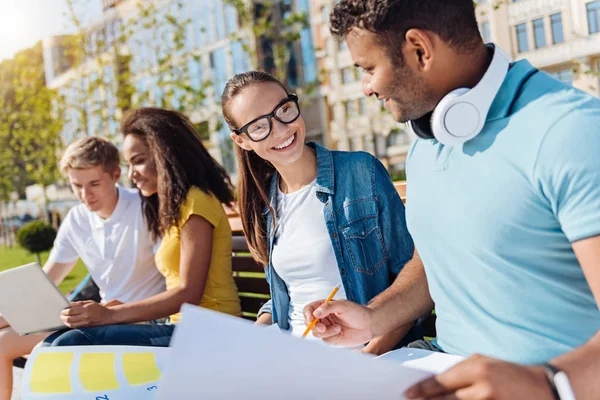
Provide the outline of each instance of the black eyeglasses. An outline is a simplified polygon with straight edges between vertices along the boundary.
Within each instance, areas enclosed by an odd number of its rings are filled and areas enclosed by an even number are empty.
[[[272,130],[272,117],[284,124],[290,124],[299,118],[300,114],[300,109],[298,103],[298,97],[292,94],[280,102],[271,113],[256,118],[239,129],[234,129],[233,132],[239,135],[240,134],[245,133],[251,141],[258,142],[264,140],[269,136]]]

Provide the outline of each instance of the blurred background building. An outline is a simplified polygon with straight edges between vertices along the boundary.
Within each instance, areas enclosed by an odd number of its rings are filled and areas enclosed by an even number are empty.
[[[406,154],[414,137],[401,125],[396,123],[377,100],[364,98],[361,91],[360,72],[354,67],[346,45],[330,36],[327,20],[336,0],[282,0],[269,3],[258,0],[245,0],[246,5],[251,3],[254,15],[244,18],[259,19],[260,10],[270,4],[273,27],[294,13],[305,15],[308,23],[296,40],[288,46],[289,57],[284,74],[287,85],[303,94],[303,112],[307,122],[309,138],[335,149],[368,151],[381,159],[396,179],[403,179]],[[207,96],[201,103],[184,110],[198,126],[208,147],[234,176],[235,167],[229,133],[220,115],[219,96],[228,78],[232,75],[255,67],[277,73],[273,43],[268,35],[257,37],[249,25],[231,4],[224,0],[156,1],[158,12],[171,15],[177,20],[163,29],[185,24],[185,45],[173,62],[187,65],[183,80],[195,89],[204,88]],[[593,94],[600,95],[600,0],[491,0],[477,2],[476,10],[483,41],[496,43],[515,60],[526,58],[534,65],[566,83]],[[48,85],[58,90],[78,108],[92,106],[76,99],[78,87],[89,85],[90,75],[102,73],[111,90],[99,90],[95,96],[102,99],[111,117],[104,124],[91,118],[81,122],[78,109],[63,111],[72,115],[62,134],[65,144],[84,134],[112,136],[118,143],[119,93],[119,76],[125,67],[134,88],[133,105],[158,105],[162,95],[159,81],[151,68],[161,59],[161,52],[173,51],[168,44],[160,41],[171,38],[168,32],[158,32],[152,27],[131,32],[126,42],[118,45],[120,51],[114,52],[115,38],[125,25],[142,16],[135,0],[102,0],[104,15],[96,24],[85,28],[91,54],[105,53],[104,57],[114,59],[100,67],[73,68],[65,35],[44,40],[44,61]],[[136,93],[151,92],[143,101],[135,101]],[[171,107],[178,108],[178,94],[172,97]],[[99,39],[106,47],[98,50]],[[125,57],[128,62],[118,62]],[[81,129],[82,122],[88,126]]]

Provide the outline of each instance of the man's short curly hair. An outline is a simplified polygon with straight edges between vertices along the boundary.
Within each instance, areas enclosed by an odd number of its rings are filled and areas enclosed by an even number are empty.
[[[411,29],[419,29],[433,32],[450,45],[458,49],[469,49],[480,43],[481,39],[476,18],[473,0],[341,0],[333,9],[330,19],[330,30],[333,35],[342,38],[355,28],[361,28],[374,33],[380,36],[381,43],[394,53],[399,54],[404,43],[406,32]]]

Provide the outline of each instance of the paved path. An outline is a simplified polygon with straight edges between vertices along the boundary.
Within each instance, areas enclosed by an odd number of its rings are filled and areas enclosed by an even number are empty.
[[[23,369],[19,368],[13,367],[14,382],[13,387],[13,395],[11,399],[12,400],[21,400],[22,398],[21,391],[23,375]]]

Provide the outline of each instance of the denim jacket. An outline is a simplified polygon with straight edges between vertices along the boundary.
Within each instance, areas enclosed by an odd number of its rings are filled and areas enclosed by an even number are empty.
[[[334,250],[341,278],[348,300],[364,305],[391,285],[402,268],[413,257],[414,245],[406,225],[404,206],[386,170],[379,160],[366,152],[351,152],[331,151],[315,143],[308,143],[316,150],[317,164],[317,176],[316,180],[317,198],[325,205],[324,216]],[[283,330],[289,330],[288,319],[290,300],[286,285],[269,262],[265,272],[270,286],[271,300],[262,307],[259,313],[271,312],[273,321]],[[273,221],[269,208],[265,207],[269,260],[271,260],[274,244]],[[277,187],[280,176],[275,172],[270,184],[270,201],[272,209],[277,210]],[[409,336],[417,338],[418,334]]]

